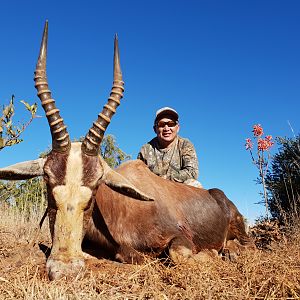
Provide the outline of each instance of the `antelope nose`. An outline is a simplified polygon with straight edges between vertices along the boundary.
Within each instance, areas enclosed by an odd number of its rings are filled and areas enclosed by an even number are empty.
[[[48,273],[49,280],[54,281],[52,280],[57,280],[64,277],[67,278],[71,278],[77,276],[80,272],[84,270],[85,266],[85,263],[83,259],[79,258],[74,258],[70,260],[61,260],[57,259],[49,258],[46,265],[47,275]]]

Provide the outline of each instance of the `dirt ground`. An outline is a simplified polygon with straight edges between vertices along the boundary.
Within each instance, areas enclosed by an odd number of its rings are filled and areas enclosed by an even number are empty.
[[[75,278],[67,280],[49,281],[45,272],[46,255],[51,245],[47,226],[45,224],[38,240],[36,236],[39,216],[21,217],[14,213],[2,211],[0,225],[0,299],[161,299],[300,299],[300,232],[286,239],[284,243],[279,243],[272,245],[272,251],[256,251],[242,254],[235,263],[229,262],[217,258],[205,263],[193,265],[167,265],[158,260],[148,258],[143,265],[122,264],[104,259],[87,260],[87,269]],[[39,242],[34,245],[33,241]]]

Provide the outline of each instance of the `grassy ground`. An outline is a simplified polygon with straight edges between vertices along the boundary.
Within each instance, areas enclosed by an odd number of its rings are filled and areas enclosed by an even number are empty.
[[[80,277],[67,281],[62,280],[51,282],[47,279],[45,272],[46,257],[39,245],[30,246],[30,242],[35,238],[39,221],[43,213],[37,213],[27,216],[15,212],[10,208],[0,207],[0,299],[127,299],[300,299],[300,232],[295,231],[292,235],[278,243],[272,245],[272,251],[256,251],[242,254],[235,263],[216,259],[201,265],[185,265],[167,266],[156,260],[148,260],[142,265],[125,265],[106,260],[91,260],[87,262],[88,268]],[[46,221],[39,239],[43,249],[51,245]]]

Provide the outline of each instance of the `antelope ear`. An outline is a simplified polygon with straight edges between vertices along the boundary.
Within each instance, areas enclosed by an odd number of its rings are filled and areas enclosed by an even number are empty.
[[[29,179],[34,177],[41,176],[44,174],[43,168],[46,160],[46,158],[40,158],[36,160],[27,161],[15,164],[7,167],[1,168],[0,169],[0,179],[7,180],[18,180]]]
[[[126,196],[128,196],[139,200],[148,201],[153,201],[154,199],[148,195],[147,195],[134,186],[132,183],[123,176],[115,171],[111,169],[107,169],[109,170],[105,170],[103,177],[101,178],[105,183],[108,186],[112,189]]]

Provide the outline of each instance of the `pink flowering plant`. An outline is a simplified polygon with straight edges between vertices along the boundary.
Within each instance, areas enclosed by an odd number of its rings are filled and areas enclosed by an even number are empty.
[[[253,126],[253,139],[247,138],[246,140],[245,147],[250,153],[252,161],[259,170],[259,174],[263,188],[263,194],[265,202],[266,214],[267,219],[269,219],[268,214],[268,200],[266,186],[265,182],[265,178],[267,174],[269,163],[271,157],[270,150],[274,143],[271,135],[264,136],[263,138],[264,132],[262,127],[259,123]]]

